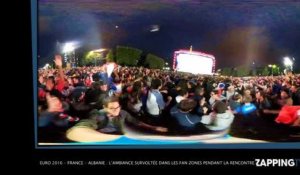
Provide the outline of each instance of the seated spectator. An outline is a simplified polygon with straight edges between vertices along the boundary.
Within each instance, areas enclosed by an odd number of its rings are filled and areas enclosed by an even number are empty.
[[[188,98],[189,94],[187,90],[186,89],[182,89],[180,90],[179,90],[178,94],[175,99],[176,101],[176,103],[180,103],[180,101],[181,101]]]
[[[38,137],[39,137],[39,141],[46,141],[51,142],[60,140],[62,141],[66,141],[64,136],[66,136],[64,134],[68,127],[74,122],[80,120],[76,117],[72,117],[70,116],[66,113],[68,109],[68,105],[60,100],[60,94],[52,94],[48,93],[46,94],[47,106],[48,106],[47,110],[40,113],[38,120],[38,128],[39,132]]]
[[[124,128],[125,124],[125,120],[137,126],[153,130],[160,132],[166,132],[167,130],[166,128],[155,126],[149,125],[139,121],[132,117],[130,114],[123,110],[122,111],[120,106],[118,97],[112,96],[104,99],[103,106],[104,109],[99,111],[95,110],[91,112],[89,119],[83,120],[67,131],[67,138],[74,141],[85,142],[93,142],[114,139],[119,137],[115,135],[120,135],[125,134]]]
[[[255,105],[258,111],[258,115],[261,116],[265,115],[264,114],[263,112],[265,109],[269,109],[271,108],[271,104],[267,98],[266,99],[265,93],[261,90],[259,91],[257,91],[255,95],[254,105]]]
[[[234,86],[230,85],[227,89],[226,92],[225,90],[223,96],[225,97],[227,102],[232,98],[232,96],[236,95],[238,93],[236,92],[235,91]]]
[[[202,133],[210,131],[206,129],[202,123],[201,125],[201,117],[195,114],[192,114],[191,111],[196,107],[196,103],[194,100],[190,99],[184,99],[177,105],[172,108],[170,112],[171,116],[175,121],[175,124],[176,132],[181,134],[186,133],[186,134],[197,133]]]
[[[143,85],[141,81],[135,81],[132,87],[132,92],[128,94],[127,108],[131,113],[136,115],[140,113],[142,109],[142,91]]]
[[[209,98],[209,103],[212,107],[215,102],[225,100],[225,97],[220,94],[219,95],[219,90],[216,89],[212,91],[210,95],[211,95],[210,100]]]
[[[300,112],[300,106],[284,106],[280,111],[276,119],[274,120],[278,123],[280,123],[293,126],[300,126],[299,120]]]
[[[300,110],[297,110],[297,113],[294,115],[296,115],[296,119],[293,123],[292,126],[296,127],[300,127]]]
[[[204,96],[205,91],[203,87],[197,87],[195,90],[193,98],[195,101],[200,101]]]
[[[238,94],[236,94],[232,96],[229,100],[228,105],[232,111],[234,111],[242,105],[242,99],[243,101],[242,95]]]
[[[243,127],[245,127],[249,132],[253,134],[257,133],[257,131],[255,129],[255,122],[257,118],[257,110],[256,106],[252,103],[252,96],[250,95],[245,95],[243,99],[244,104],[236,109],[234,112],[238,115],[242,116],[242,123]]]
[[[280,92],[280,96],[278,100],[277,101],[277,102],[282,108],[285,104],[286,105],[292,106],[293,105],[293,101],[290,95],[290,93],[289,89],[282,89]]]
[[[110,96],[109,92],[108,85],[105,81],[99,80],[101,81],[95,82],[95,88],[100,91],[99,94],[97,104],[98,107],[99,105],[102,110],[103,104],[104,99],[108,98]]]
[[[241,106],[237,108],[236,107],[235,113],[237,113],[241,114],[246,117],[250,115],[252,113],[257,110],[256,106],[252,103],[252,96],[250,95],[245,95],[243,99],[244,104]]]
[[[211,111],[211,106],[206,102],[205,97],[201,97],[203,98],[199,99],[198,104],[196,107],[196,113],[200,116],[206,115],[210,113]]]
[[[231,110],[228,110],[226,105],[224,102],[220,101],[218,101],[213,107],[213,112],[212,112],[208,115],[206,115],[202,116],[201,123],[205,124],[208,129],[212,131],[217,131],[224,130],[230,128],[231,125],[234,119],[234,116]]]

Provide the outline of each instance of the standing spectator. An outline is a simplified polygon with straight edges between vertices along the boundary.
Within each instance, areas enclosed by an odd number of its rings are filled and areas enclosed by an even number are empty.
[[[168,103],[164,102],[163,97],[159,90],[161,89],[162,85],[162,83],[160,79],[153,79],[151,83],[151,89],[148,94],[147,102],[146,107],[147,105],[147,110],[148,114],[149,114],[153,117],[159,117],[162,112],[163,109],[170,103],[171,99],[172,98],[168,98]]]

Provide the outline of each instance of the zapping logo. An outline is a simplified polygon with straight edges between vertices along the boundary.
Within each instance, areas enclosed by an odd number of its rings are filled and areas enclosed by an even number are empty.
[[[255,159],[255,165],[258,167],[296,167],[300,165],[300,159]]]

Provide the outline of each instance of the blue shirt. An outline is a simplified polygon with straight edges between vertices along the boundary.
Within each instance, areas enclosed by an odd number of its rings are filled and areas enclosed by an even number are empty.
[[[245,116],[249,116],[252,112],[256,111],[256,109],[257,109],[255,105],[251,103],[247,104],[245,104],[241,106],[236,109],[236,112],[241,114]]]
[[[178,126],[183,129],[186,130],[192,130],[196,129],[197,125],[197,124],[201,122],[201,118],[200,116],[189,113],[186,113],[179,110],[176,105],[171,109],[170,113],[173,119],[174,118],[176,121]]]

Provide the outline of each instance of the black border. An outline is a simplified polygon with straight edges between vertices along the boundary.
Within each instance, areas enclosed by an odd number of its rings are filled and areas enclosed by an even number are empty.
[[[228,150],[216,149],[186,150],[179,149],[165,150],[149,150],[145,149],[135,150],[120,150],[116,149],[112,150],[108,149],[102,150],[94,150],[73,149],[69,150],[61,149],[54,149],[43,150],[35,149],[34,137],[33,106],[33,98],[32,84],[33,80],[32,71],[32,55],[31,26],[30,1],[20,1],[16,6],[20,8],[19,12],[21,12],[17,19],[23,19],[19,21],[18,31],[19,31],[21,35],[17,37],[20,39],[20,57],[18,60],[17,69],[21,71],[17,71],[18,75],[26,79],[26,87],[22,86],[17,89],[22,88],[22,101],[21,103],[23,108],[22,115],[18,116],[21,124],[26,128],[18,130],[20,138],[21,136],[22,138],[25,133],[28,139],[17,144],[18,147],[26,148],[26,152],[30,155],[26,155],[22,164],[31,169],[38,170],[44,173],[51,173],[55,171],[59,171],[63,172],[63,170],[69,171],[74,170],[78,172],[86,172],[87,169],[108,169],[112,172],[113,169],[121,168],[122,169],[135,168],[136,170],[140,168],[147,168],[147,173],[159,167],[160,170],[167,169],[173,169],[178,170],[195,168],[210,169],[221,168],[222,170],[229,169],[239,170],[247,168],[247,171],[239,172],[241,174],[253,169],[257,169],[261,172],[265,170],[269,172],[270,168],[259,168],[244,166],[204,166],[135,166],[93,166],[95,167],[87,166],[43,166],[39,165],[41,160],[81,160],[85,161],[92,160],[134,160],[167,160],[171,161],[190,160],[203,160],[207,161],[212,160],[232,160],[249,161],[258,158],[266,159],[269,158],[299,158],[299,150],[292,149],[288,150],[269,150],[251,149],[245,150],[232,149]],[[15,166],[21,166],[19,163]]]

